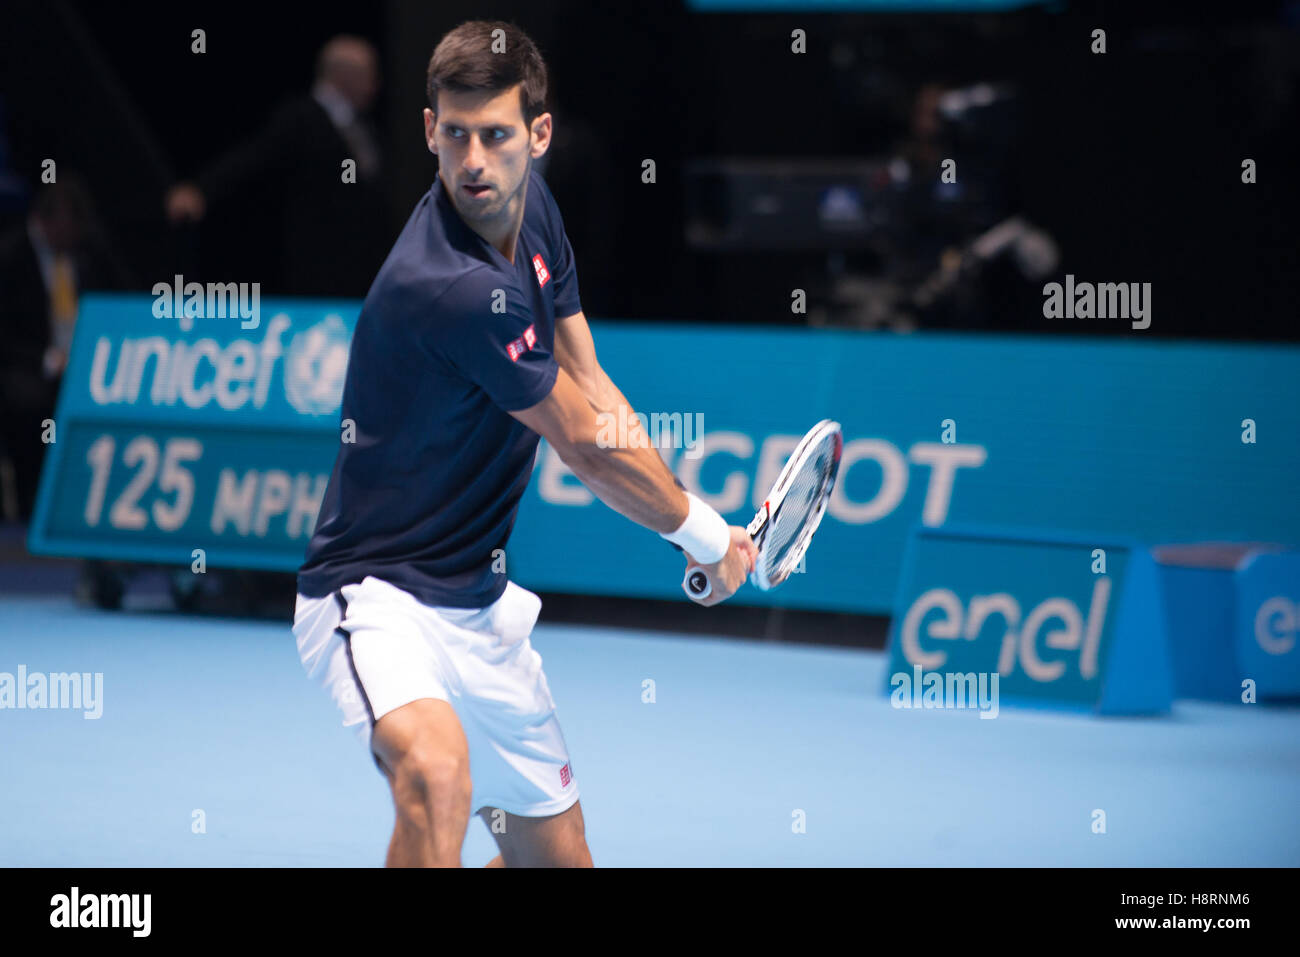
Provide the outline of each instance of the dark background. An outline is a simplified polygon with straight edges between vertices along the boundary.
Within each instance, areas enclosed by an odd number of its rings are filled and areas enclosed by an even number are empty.
[[[164,222],[161,199],[169,184],[196,173],[207,159],[255,132],[285,96],[308,89],[316,50],[336,32],[356,32],[377,44],[384,82],[375,114],[390,170],[385,180],[397,228],[436,174],[420,130],[425,65],[438,37],[465,18],[513,19],[538,42],[553,73],[557,134],[568,125],[589,131],[549,175],[577,254],[585,310],[591,317],[790,323],[790,288],[815,283],[827,259],[818,251],[700,252],[684,241],[684,164],[699,157],[883,157],[905,133],[912,94],[923,83],[1007,82],[1019,90],[1014,123],[997,130],[1006,204],[1055,236],[1063,257],[1055,279],[1071,271],[1079,280],[1152,282],[1155,320],[1147,333],[1129,333],[1126,322],[1045,320],[1032,301],[978,301],[961,327],[1292,340],[1300,249],[1295,230],[1300,4],[1293,2],[1055,4],[996,14],[696,14],[679,2],[607,5],[573,2],[313,3],[118,3],[10,0],[0,16],[0,82],[14,168],[33,182],[46,155],[87,176],[124,274],[143,289],[196,260],[213,278],[259,278],[275,292],[275,190],[252,191],[213,213],[198,231],[176,231]],[[1242,185],[1239,165],[1246,156],[1258,161],[1258,184]],[[808,31],[808,54],[789,53],[791,29]],[[1107,29],[1108,53],[1089,53],[1092,28]],[[190,30],[207,30],[207,54],[190,53]],[[640,183],[641,159],[657,160],[658,183]]]
[[[361,34],[378,49],[383,84],[373,117],[387,166],[380,185],[390,207],[392,238],[437,173],[420,125],[427,61],[440,36],[465,19],[512,19],[537,42],[549,64],[555,136],[546,172],[577,255],[584,310],[593,319],[800,324],[814,321],[790,312],[790,289],[825,290],[836,273],[887,281],[930,274],[945,251],[972,239],[974,225],[926,198],[894,210],[878,241],[865,249],[782,248],[781,234],[758,237],[766,248],[707,250],[688,243],[687,224],[696,196],[688,170],[700,159],[889,162],[906,148],[919,90],[993,83],[1013,92],[1007,104],[946,128],[939,155],[957,159],[959,180],[976,184],[988,201],[984,225],[1015,213],[1052,237],[1061,254],[1051,280],[1152,283],[1153,323],[1143,332],[1123,320],[1044,319],[1041,287],[1001,264],[966,284],[950,302],[921,316],[921,328],[1296,341],[1299,191],[1296,172],[1300,102],[1300,1],[1041,3],[1005,13],[698,14],[678,2],[615,4],[539,0],[288,4],[272,2],[110,3],[87,0],[8,0],[0,6],[0,230],[19,235],[45,157],[85,177],[96,208],[112,287],[145,290],[181,271],[189,281],[261,281],[265,294],[318,295],[283,280],[282,188],[269,180],[211,207],[201,225],[170,226],[163,213],[166,191],[258,133],[287,98],[308,92],[319,47],[338,33]],[[739,607],[709,618],[710,633],[882,644],[885,619]],[[609,622],[628,603],[581,596],[547,596],[549,619]],[[221,603],[292,600],[291,576],[251,576],[231,582]],[[699,626],[684,603],[645,602],[635,614],[666,628]],[[20,527],[0,536],[0,554],[23,555]],[[99,603],[120,601],[120,583],[109,569]],[[12,566],[23,591],[46,564]],[[807,54],[789,52],[794,28],[807,31]],[[1089,52],[1094,28],[1107,30],[1107,53]],[[1258,163],[1258,183],[1241,183],[1241,161]],[[190,53],[194,28],[207,31],[207,53]],[[645,158],[657,162],[658,183],[640,182]],[[926,192],[937,171],[920,171]]]

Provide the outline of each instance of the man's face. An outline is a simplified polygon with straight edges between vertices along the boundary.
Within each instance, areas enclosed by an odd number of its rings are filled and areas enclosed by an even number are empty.
[[[366,113],[374,103],[379,87],[379,76],[378,67],[373,53],[367,49],[362,48],[345,64],[341,66],[336,83],[357,112]]]
[[[546,112],[535,119],[530,130],[524,126],[520,84],[506,90],[463,93],[440,91],[438,95],[439,114],[424,109],[426,139],[430,150],[439,157],[439,176],[456,209],[467,223],[487,225],[510,221],[519,213],[532,160],[545,154],[551,135],[551,115]]]

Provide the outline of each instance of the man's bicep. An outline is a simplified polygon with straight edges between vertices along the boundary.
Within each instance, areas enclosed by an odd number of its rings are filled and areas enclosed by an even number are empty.
[[[581,383],[594,377],[597,366],[594,341],[584,314],[580,312],[557,320],[555,328],[555,357],[565,371]]]
[[[563,456],[567,450],[588,447],[594,444],[597,423],[594,411],[580,388],[561,364],[550,392],[539,402],[527,408],[508,412],[511,416],[544,438]]]
[[[555,356],[562,369],[568,373],[592,405],[599,409],[607,410],[617,399],[611,381],[601,368],[597,359],[594,340],[584,314],[580,312],[556,321]]]

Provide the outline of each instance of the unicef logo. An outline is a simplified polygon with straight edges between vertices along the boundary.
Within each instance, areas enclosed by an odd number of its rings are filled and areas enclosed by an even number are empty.
[[[349,351],[349,334],[341,318],[331,314],[315,325],[296,334],[290,342],[286,356],[285,375],[285,391],[288,402],[300,413],[312,415],[328,415],[337,411],[341,403]]]

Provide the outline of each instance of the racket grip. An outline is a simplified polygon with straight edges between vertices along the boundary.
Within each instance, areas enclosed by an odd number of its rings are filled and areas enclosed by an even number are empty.
[[[692,566],[687,568],[682,587],[689,597],[696,600],[706,598],[711,594],[712,590],[711,582],[707,574],[701,566]]]

